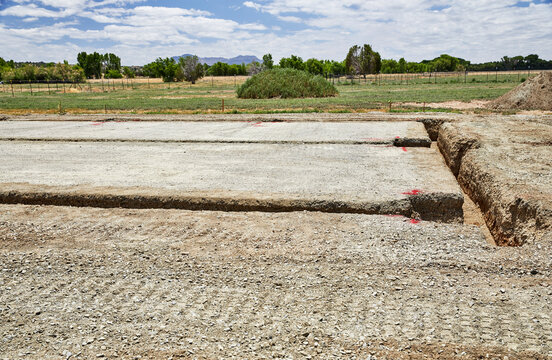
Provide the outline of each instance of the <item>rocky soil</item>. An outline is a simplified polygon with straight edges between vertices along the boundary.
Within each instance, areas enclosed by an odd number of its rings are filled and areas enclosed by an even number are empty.
[[[413,221],[400,217],[312,213],[254,213],[198,212],[179,210],[139,210],[4,205],[0,207],[0,358],[64,359],[91,358],[180,358],[201,359],[224,358],[251,358],[444,359],[503,358],[543,359],[552,356],[552,261],[549,243],[528,245],[521,248],[500,248],[488,245],[476,227]]]

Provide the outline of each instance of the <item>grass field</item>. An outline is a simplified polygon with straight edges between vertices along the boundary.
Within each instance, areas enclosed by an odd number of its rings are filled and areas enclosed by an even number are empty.
[[[455,100],[464,102],[493,99],[507,92],[519,83],[520,74],[493,74],[472,75],[465,78],[459,74],[442,75],[438,77],[418,77],[414,75],[386,75],[353,80],[342,78],[334,81],[339,91],[339,96],[327,98],[279,99],[260,100],[242,99],[236,98],[236,88],[248,77],[206,77],[194,85],[187,83],[163,83],[158,79],[147,79],[104,81],[94,80],[81,85],[41,84],[3,84],[0,94],[0,113],[43,112],[53,113],[61,111],[73,113],[104,112],[171,113],[206,113],[221,112],[224,99],[224,112],[306,112],[313,111],[358,112],[377,109],[389,109],[389,101],[395,111],[408,110],[412,105],[400,105],[407,103],[435,103]]]

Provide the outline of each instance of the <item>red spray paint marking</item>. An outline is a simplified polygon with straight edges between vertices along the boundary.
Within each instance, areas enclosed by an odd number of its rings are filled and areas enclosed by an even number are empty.
[[[406,192],[401,193],[404,195],[418,195],[422,193],[423,193],[423,191],[418,189],[413,189],[413,190]]]
[[[406,147],[402,147],[402,150],[405,152],[407,152],[407,148]]]
[[[421,222],[420,220],[412,219],[410,219],[410,223],[413,224],[417,224]]]
[[[99,125],[102,125],[106,122],[95,122],[90,125],[96,126]]]

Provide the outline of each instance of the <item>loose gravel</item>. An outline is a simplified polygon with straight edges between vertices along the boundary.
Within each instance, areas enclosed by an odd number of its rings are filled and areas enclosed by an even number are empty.
[[[448,359],[499,358],[543,359],[552,356],[552,263],[549,244],[528,245],[522,248],[500,248],[488,245],[476,227],[413,221],[402,217],[332,214],[309,212],[283,213],[245,213],[107,209],[11,205],[0,205],[0,354],[5,358],[57,359],[62,358],[240,358],[326,358],[368,359],[435,358]]]

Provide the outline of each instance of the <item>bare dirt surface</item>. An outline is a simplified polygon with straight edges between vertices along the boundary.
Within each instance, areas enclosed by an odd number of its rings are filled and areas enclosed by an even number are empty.
[[[412,102],[404,103],[400,104],[404,106],[423,107],[427,108],[444,109],[442,108],[449,109],[465,110],[476,109],[482,109],[486,108],[489,101],[485,100],[473,100],[469,102],[455,101],[451,101],[432,103],[410,103]]]
[[[552,111],[552,72],[543,72],[538,75],[526,81],[502,96],[488,104],[489,108],[501,110],[504,109],[510,109],[541,110]]]
[[[374,359],[439,358],[443,359],[504,358],[542,359],[552,356],[552,281],[552,265],[549,244],[536,244],[518,248],[498,248],[487,244],[477,228],[424,222],[414,224],[407,218],[298,212],[288,214],[204,212],[169,210],[138,210],[4,205],[0,207],[0,287],[0,353],[7,358],[198,358],[325,358]]]
[[[498,244],[505,245],[520,245],[527,242],[552,240],[552,122],[544,120],[524,121],[505,120],[499,121],[473,121],[442,124],[439,134],[438,144],[453,173],[458,176],[459,183],[483,211],[488,226]]]

